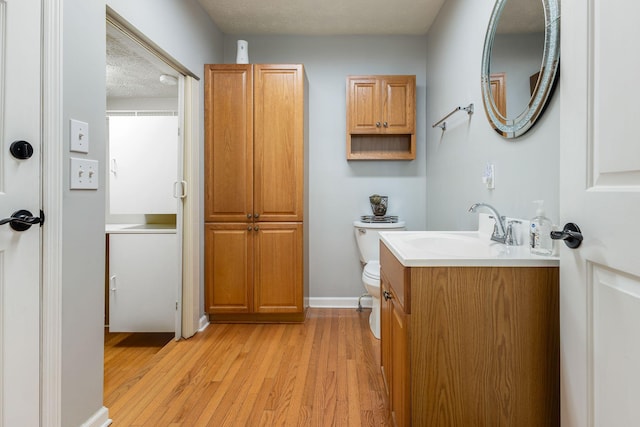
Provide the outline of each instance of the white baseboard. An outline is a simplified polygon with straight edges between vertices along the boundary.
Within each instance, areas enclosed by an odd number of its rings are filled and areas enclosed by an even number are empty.
[[[200,319],[199,323],[199,327],[198,332],[201,332],[208,327],[209,323],[210,323],[209,320],[208,316],[205,313]]]
[[[81,427],[106,427],[111,425],[113,420],[109,419],[108,409],[104,406],[96,412],[93,416],[84,423],[83,423]]]
[[[309,297],[309,303],[310,307],[315,308],[358,308],[358,297],[336,297],[332,298],[322,297]],[[366,296],[361,298],[361,303],[362,307],[370,308],[372,306],[371,301],[371,297]]]

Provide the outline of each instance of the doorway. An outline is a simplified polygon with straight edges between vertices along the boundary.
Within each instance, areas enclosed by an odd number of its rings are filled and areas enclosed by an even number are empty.
[[[125,313],[124,323],[118,323],[117,329],[124,333],[157,334],[169,333],[176,339],[193,335],[198,328],[200,273],[200,257],[197,225],[199,208],[197,152],[199,130],[197,97],[199,85],[198,78],[107,8],[107,117],[108,141],[115,132],[129,137],[108,153],[106,219],[105,230],[107,250],[105,286],[105,326],[114,323],[112,316],[122,320],[121,313]],[[131,190],[132,184],[122,181],[133,176],[144,186],[125,195],[115,194],[110,190]],[[162,201],[159,205],[149,186],[159,182]],[[112,258],[121,260],[122,269],[117,272],[109,269]],[[140,278],[135,271],[140,262],[147,263],[147,268],[138,269],[138,273],[151,274],[156,276]],[[167,279],[162,292],[157,289],[158,281]],[[139,283],[156,287],[152,289],[140,289]],[[150,205],[140,204],[145,198],[155,202]],[[146,316],[138,309],[147,307]],[[126,312],[135,313],[127,320]],[[119,203],[129,197],[130,203]],[[183,294],[188,304],[183,306]],[[136,342],[135,337],[124,342]],[[161,311],[153,305],[160,303]],[[135,302],[135,298],[141,298],[143,302]],[[143,260],[132,260],[132,255]]]

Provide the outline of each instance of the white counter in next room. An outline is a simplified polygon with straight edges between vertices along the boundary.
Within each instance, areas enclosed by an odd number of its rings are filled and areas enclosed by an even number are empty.
[[[106,320],[110,332],[175,332],[175,324],[177,293],[179,289],[178,247],[175,224],[107,224],[105,228],[107,244],[107,270],[106,297],[107,305]]]
[[[547,426],[558,427],[560,423],[559,338],[559,258],[531,255],[527,246],[508,246],[489,241],[489,235],[477,232],[397,232],[381,233],[380,261],[381,267],[381,363],[393,418],[397,426],[502,425],[525,427]]]

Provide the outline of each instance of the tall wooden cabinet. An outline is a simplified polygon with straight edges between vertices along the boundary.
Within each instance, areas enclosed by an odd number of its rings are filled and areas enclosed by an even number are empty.
[[[305,216],[307,201],[307,83],[303,65],[240,64],[206,65],[205,74],[205,290],[206,307],[211,321],[225,322],[230,321],[304,321],[308,297],[308,279]]]

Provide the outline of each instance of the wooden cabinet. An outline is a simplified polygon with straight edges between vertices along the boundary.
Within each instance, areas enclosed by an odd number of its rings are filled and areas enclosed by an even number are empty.
[[[396,426],[450,426],[455,425],[516,426],[559,426],[559,304],[558,267],[403,267],[383,243],[380,250],[382,290],[389,292],[387,301],[383,296],[381,324],[381,344],[383,371],[388,388],[391,411]]]
[[[348,76],[347,81],[347,159],[354,160],[361,159],[401,159],[408,160],[415,159],[415,75],[397,75],[395,76]]]
[[[206,307],[212,321],[304,321],[308,281],[304,265],[306,253],[304,232],[306,185],[305,170],[307,161],[306,146],[307,137],[306,102],[306,80],[303,65],[206,65],[205,76],[205,220],[206,224],[205,255]]]
[[[410,406],[409,393],[409,380],[410,366],[408,356],[409,331],[408,316],[401,305],[395,292],[386,276],[381,276],[381,289],[382,293],[381,306],[381,351],[382,373],[389,397],[389,402],[392,419],[397,426],[409,425]]]
[[[299,320],[299,314],[304,313],[303,300],[302,223],[257,223],[250,225],[239,223],[210,223],[205,225],[205,243],[207,250],[207,261],[205,265],[207,303],[208,312],[213,320],[235,321],[248,320]],[[249,317],[241,314],[255,314]]]

